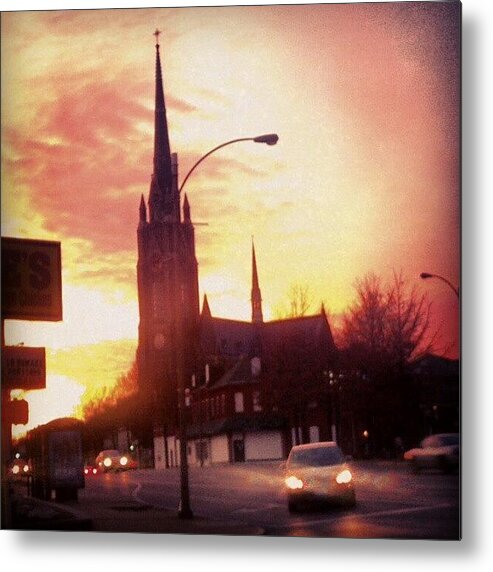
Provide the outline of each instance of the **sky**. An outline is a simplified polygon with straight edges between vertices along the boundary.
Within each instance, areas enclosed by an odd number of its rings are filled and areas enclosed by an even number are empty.
[[[455,358],[458,353],[458,304],[454,293],[438,280],[420,281],[423,270],[444,276],[456,285],[460,280],[459,68],[458,5],[445,3],[323,5],[25,12],[2,13],[1,26],[2,235],[61,241],[64,321],[59,323],[9,321],[6,325],[6,343],[47,347],[47,390],[29,392],[30,427],[60,415],[77,412],[77,406],[127,372],[135,356],[138,322],[136,277],[138,208],[142,192],[147,199],[152,169],[155,43],[153,32],[159,27],[165,92],[172,150],[179,156],[180,181],[203,154],[224,141],[274,132],[280,136],[276,147],[244,142],[233,145],[206,159],[188,180],[186,187],[194,221],[208,224],[195,227],[200,293],[206,292],[213,315],[250,320],[251,241],[254,236],[265,319],[272,319],[286,302],[292,284],[308,285],[315,313],[323,302],[334,321],[355,301],[354,281],[371,271],[390,281],[393,271],[402,272],[409,285],[430,298],[437,333],[436,352]]]

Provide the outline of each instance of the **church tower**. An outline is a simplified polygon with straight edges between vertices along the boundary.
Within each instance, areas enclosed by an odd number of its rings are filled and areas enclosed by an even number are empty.
[[[187,380],[193,371],[197,342],[199,303],[198,276],[194,232],[188,198],[183,199],[183,217],[180,211],[180,196],[178,182],[178,163],[176,153],[171,153],[166,112],[158,35],[156,30],[154,150],[153,169],[147,206],[143,194],[140,202],[137,234],[138,250],[137,274],[140,324],[139,325],[137,357],[139,392],[144,402],[150,404],[157,418],[152,420],[172,427],[177,421],[177,381],[178,352],[182,352],[185,357],[185,373]]]

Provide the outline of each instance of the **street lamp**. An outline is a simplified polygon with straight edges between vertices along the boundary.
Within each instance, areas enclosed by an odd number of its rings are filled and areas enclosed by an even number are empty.
[[[186,436],[186,422],[185,417],[186,413],[185,394],[185,371],[184,364],[185,346],[183,322],[183,306],[184,302],[183,295],[183,289],[180,276],[180,290],[177,308],[177,339],[179,348],[177,354],[177,364],[179,404],[179,430],[180,452],[180,500],[178,514],[179,518],[189,519],[193,518],[193,514],[190,504],[189,486],[188,463],[188,448]],[[226,146],[243,141],[252,141],[256,143],[263,143],[271,146],[276,144],[279,138],[277,134],[265,134],[259,136],[233,139],[215,147],[205,154],[194,164],[185,177],[179,188],[180,194],[190,176],[199,164],[203,162],[206,158],[218,150]]]
[[[256,143],[263,143],[272,146],[277,143],[279,138],[277,134],[267,134],[254,137],[239,138],[228,141],[219,145],[212,149],[204,155],[194,164],[185,177],[179,189],[180,194],[188,179],[193,172],[199,164],[203,161],[209,156],[218,150],[226,146],[236,143],[246,141],[252,141]]]
[[[456,295],[458,299],[459,297],[459,288],[454,286],[451,282],[442,276],[440,275],[424,272],[420,274],[420,278],[422,279],[426,279],[435,278],[440,280],[447,284],[453,291]]]

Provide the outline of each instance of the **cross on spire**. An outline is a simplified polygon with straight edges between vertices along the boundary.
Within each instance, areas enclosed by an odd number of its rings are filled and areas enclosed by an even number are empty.
[[[161,31],[157,29],[156,29],[154,33],[153,34],[156,38],[156,47],[160,46],[159,45],[159,36],[161,33]]]

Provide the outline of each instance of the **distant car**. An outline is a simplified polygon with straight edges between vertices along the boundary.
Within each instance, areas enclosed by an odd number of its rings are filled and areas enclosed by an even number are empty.
[[[422,470],[438,470],[447,473],[458,469],[460,453],[460,435],[457,433],[444,433],[427,436],[421,443],[420,447],[409,450],[404,453],[404,460],[412,464],[414,472],[419,472]]]
[[[102,472],[126,470],[136,468],[136,462],[127,455],[123,455],[117,450],[112,450],[110,449],[101,451],[96,458],[95,463],[96,468]]]
[[[335,442],[319,442],[309,444],[293,446],[289,455],[285,467],[285,483],[287,490],[288,508],[290,512],[297,512],[301,503],[323,501],[336,501],[341,502],[347,506],[354,506],[356,500],[352,474],[340,449]]]
[[[18,458],[10,463],[8,472],[11,479],[16,480],[31,475],[31,467],[28,461],[24,459]]]
[[[93,476],[98,474],[101,472],[98,468],[98,467],[91,465],[85,465],[84,468],[84,472],[85,476]]]

